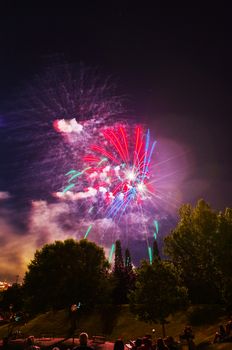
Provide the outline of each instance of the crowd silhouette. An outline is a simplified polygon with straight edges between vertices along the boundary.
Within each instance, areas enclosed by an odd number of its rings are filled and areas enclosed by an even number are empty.
[[[155,330],[153,330],[153,335],[146,334],[144,337],[138,338],[135,340],[131,340],[126,345],[120,337],[115,341],[113,346],[113,350],[184,350],[182,349],[190,350],[194,350],[197,348],[194,341],[195,337],[191,326],[186,325],[182,332],[180,333],[178,342],[171,336],[169,336],[162,338],[161,337],[157,338],[154,336]],[[98,348],[104,349],[105,347],[104,342],[100,344],[96,343],[92,340],[88,339],[88,333],[81,333],[79,337],[79,342],[78,346],[71,345],[69,348],[65,347],[66,350],[70,350],[72,348],[74,350],[95,350]],[[221,324],[213,339],[213,343],[232,342],[232,318],[231,316],[225,326]],[[45,347],[41,347],[36,344],[34,336],[28,336],[24,342],[22,348],[26,350],[39,350]],[[2,344],[2,349],[9,349],[13,348],[10,343],[10,340],[5,337]],[[49,347],[49,350],[60,350],[64,348],[64,344],[59,347],[55,345]]]
[[[225,327],[221,324],[219,327],[219,329],[215,334],[214,340],[213,343],[231,342],[232,342],[232,318],[231,316]]]

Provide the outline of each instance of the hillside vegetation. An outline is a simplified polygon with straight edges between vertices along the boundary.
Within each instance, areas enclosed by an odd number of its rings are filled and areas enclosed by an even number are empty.
[[[144,336],[146,334],[152,334],[152,329],[155,328],[155,337],[159,337],[162,336],[162,330],[160,324],[149,324],[138,320],[129,310],[128,306],[124,305],[119,307],[114,307],[105,310],[99,309],[87,314],[81,314],[77,320],[77,335],[82,331],[86,331],[90,337],[94,335],[105,335],[107,339],[113,341],[120,336],[125,342],[131,339]],[[68,312],[64,310],[54,312],[52,311],[39,315],[24,325],[15,325],[15,331],[20,329],[24,336],[31,335],[38,337],[44,336],[65,337],[67,334],[70,327]],[[216,320],[211,324],[196,326],[193,327],[196,343],[198,344],[204,341],[212,341],[219,323],[225,323],[226,319],[221,318]],[[178,313],[174,316],[170,316],[168,320],[169,323],[166,326],[166,334],[171,335],[178,339],[180,333],[188,322],[185,313]],[[0,326],[0,337],[8,335],[9,325]],[[211,348],[213,349],[227,349],[231,348],[231,344],[220,344]]]

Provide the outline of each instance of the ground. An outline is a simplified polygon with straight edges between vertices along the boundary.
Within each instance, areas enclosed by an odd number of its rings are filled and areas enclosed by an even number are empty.
[[[130,313],[128,306],[123,306],[112,309],[110,312],[101,312],[102,310],[98,309],[88,314],[84,314],[77,319],[77,326],[76,337],[80,332],[85,331],[89,334],[90,338],[95,335],[105,335],[108,342],[110,342],[120,337],[126,342],[131,339],[135,339],[146,334],[152,334],[152,329],[156,330],[153,337],[158,337],[162,336],[161,326],[158,324],[148,324],[138,320],[134,315]],[[53,312],[52,311],[42,314],[31,320],[27,324],[19,326],[16,325],[15,330],[20,330],[24,336],[33,335],[36,337],[65,337],[70,326],[68,315],[68,312],[64,310]],[[212,342],[215,332],[218,328],[218,324],[227,322],[222,318],[209,325],[198,326],[193,328],[195,335],[195,340],[197,344],[208,341]],[[169,322],[166,326],[166,334],[174,336],[177,340],[180,333],[188,322],[185,313],[178,313],[168,319]],[[232,349],[232,343],[228,344],[218,344],[210,346],[209,349],[226,350]],[[0,326],[0,338],[7,335],[9,325]],[[112,345],[107,343],[104,350],[110,350]],[[48,341],[53,341],[52,339],[45,341],[48,346]]]

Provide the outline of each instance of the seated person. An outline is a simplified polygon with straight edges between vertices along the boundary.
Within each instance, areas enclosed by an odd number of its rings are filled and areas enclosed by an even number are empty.
[[[88,346],[88,334],[86,333],[81,333],[79,337],[79,346],[73,348],[73,350],[75,349],[76,350],[93,350],[92,348]]]
[[[40,350],[40,347],[35,345],[35,341],[34,336],[30,336],[26,339],[25,344],[25,349],[28,350]]]
[[[167,336],[164,340],[165,343],[168,348],[168,350],[178,350],[178,344],[174,339],[172,336]]]
[[[231,319],[227,322],[226,327],[226,332],[227,336],[230,336],[232,332],[232,320]]]
[[[184,329],[183,333],[179,335],[181,336],[179,336],[181,341],[182,340],[184,340],[182,339],[189,341],[194,339],[194,335],[192,329],[192,327],[190,326],[186,326]]]
[[[117,339],[114,344],[114,350],[124,350],[124,344],[122,340],[123,339]]]
[[[221,325],[219,326],[219,330],[220,331],[216,332],[213,343],[219,343],[225,341],[226,337],[227,336],[226,331],[223,325]]]

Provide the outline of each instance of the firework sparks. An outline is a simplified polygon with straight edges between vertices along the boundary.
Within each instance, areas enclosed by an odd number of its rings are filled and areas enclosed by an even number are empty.
[[[93,70],[75,68],[68,65],[58,65],[47,70],[31,83],[31,87],[23,90],[25,95],[21,96],[16,107],[9,115],[7,126],[9,133],[9,147],[12,140],[16,143],[14,163],[10,164],[15,175],[12,185],[13,189],[28,206],[23,206],[21,215],[23,223],[26,215],[35,215],[29,203],[42,200],[48,204],[37,216],[41,216],[55,206],[57,210],[54,220],[55,229],[51,230],[51,239],[61,238],[72,237],[76,239],[88,238],[103,246],[108,254],[115,239],[121,239],[123,247],[128,247],[135,252],[135,261],[147,255],[148,246],[152,247],[152,240],[158,236],[161,242],[162,235],[167,231],[166,226],[168,218],[174,214],[181,203],[180,183],[182,179],[184,157],[179,163],[178,156],[182,157],[183,151],[178,145],[166,143],[160,135],[158,147],[153,139],[153,129],[147,130],[144,125],[136,125],[135,118],[126,115],[125,99],[117,94],[111,79],[102,80]],[[36,235],[45,235],[38,242],[46,243],[47,231],[43,229],[44,220],[41,220],[42,229],[35,228]],[[50,230],[52,220],[49,213],[46,220]],[[18,163],[23,165],[22,171],[18,172]]]
[[[132,201],[138,204],[150,196],[151,190],[151,186],[149,186],[150,170],[150,165],[155,145],[155,140],[150,146],[150,132],[148,129],[144,141],[143,132],[140,126],[136,126],[134,140],[130,141],[125,126],[120,125],[113,128],[107,128],[102,131],[102,138],[101,143],[105,146],[93,145],[90,148],[91,152],[84,156],[83,160],[85,164],[89,165],[81,171],[70,170],[66,175],[70,176],[68,182],[68,186],[64,188],[63,195],[75,186],[76,182],[80,176],[85,175],[85,179],[90,185],[86,191],[95,190],[96,195],[100,193],[106,204],[106,217],[110,217],[114,218],[118,215],[121,216],[128,206],[132,205]]]
[[[57,197],[69,200],[81,200],[85,199],[89,205],[87,213],[92,217],[93,222],[100,217],[109,219],[118,224],[124,221],[128,214],[136,215],[140,215],[141,207],[146,201],[150,201],[152,195],[154,195],[154,188],[151,184],[153,176],[151,160],[156,145],[156,141],[151,142],[150,134],[149,130],[145,133],[141,126],[137,126],[130,128],[126,125],[122,124],[116,124],[110,127],[105,127],[99,130],[99,136],[95,139],[96,143],[88,146],[88,150],[83,157],[83,170],[78,170],[72,169],[65,174],[68,177],[67,184],[62,192],[57,193]],[[84,238],[87,238],[93,226],[92,223],[87,229]],[[149,260],[151,255],[151,248],[148,247]],[[155,226],[157,232],[158,222]],[[143,220],[146,220],[143,213]],[[147,236],[147,228],[145,232]],[[113,252],[111,249],[111,256]]]

